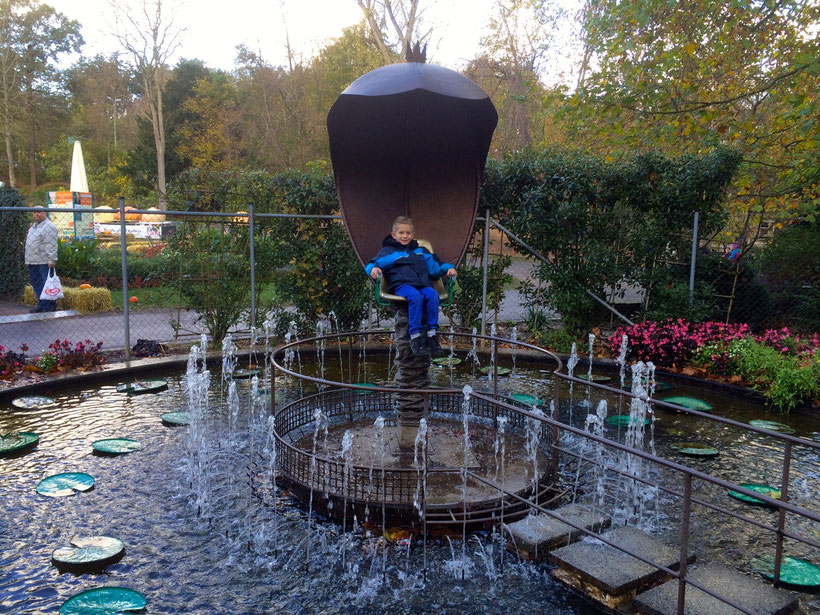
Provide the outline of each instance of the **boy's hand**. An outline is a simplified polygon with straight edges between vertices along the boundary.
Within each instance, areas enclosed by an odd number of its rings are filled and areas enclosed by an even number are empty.
[[[370,277],[375,280],[377,280],[382,274],[383,273],[381,269],[377,267],[373,267],[373,268],[370,273]]]
[[[457,272],[455,268],[450,268],[447,272],[447,276],[448,276],[452,278],[456,278],[457,276]]]

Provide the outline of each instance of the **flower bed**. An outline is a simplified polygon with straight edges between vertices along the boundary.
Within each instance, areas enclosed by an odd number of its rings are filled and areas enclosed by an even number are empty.
[[[67,338],[61,340],[57,339],[42,353],[32,358],[28,358],[24,353],[29,350],[25,344],[21,346],[22,354],[11,351],[0,345],[0,380],[13,381],[23,374],[28,373],[46,374],[64,372],[72,370],[84,371],[102,365],[106,362],[106,357],[101,351],[102,341],[95,344],[88,339],[74,343]]]
[[[691,323],[683,319],[669,319],[659,322],[648,321],[618,329],[608,340],[613,356],[618,354],[623,336],[628,338],[628,361],[651,361],[657,366],[701,377],[716,377],[761,391],[776,408],[788,412],[799,404],[817,399],[820,395],[820,343],[819,335],[803,336],[791,333],[788,328],[767,330],[755,336],[747,324],[726,324],[713,322]]]

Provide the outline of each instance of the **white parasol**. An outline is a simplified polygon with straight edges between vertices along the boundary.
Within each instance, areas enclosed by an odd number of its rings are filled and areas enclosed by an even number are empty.
[[[78,140],[74,142],[70,188],[71,192],[89,193],[88,184],[80,141]]]

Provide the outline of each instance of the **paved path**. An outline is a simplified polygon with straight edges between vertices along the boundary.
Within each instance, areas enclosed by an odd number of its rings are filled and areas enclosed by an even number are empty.
[[[7,302],[0,302],[0,344],[10,350],[19,351],[22,343],[29,347],[28,356],[38,354],[57,339],[68,339],[72,342],[88,339],[93,342],[104,341],[103,349],[121,349],[125,347],[124,320],[122,312],[109,312],[94,314],[79,314],[67,312],[57,312],[50,314],[28,314],[29,307]],[[130,311],[130,342],[132,346],[140,339],[156,340],[162,342],[171,342],[178,338],[171,323],[177,319],[177,311],[168,309],[136,309]],[[184,337],[199,335],[203,328],[195,312],[182,310],[179,315],[182,325],[180,332]],[[16,315],[21,319],[15,322],[3,322]]]

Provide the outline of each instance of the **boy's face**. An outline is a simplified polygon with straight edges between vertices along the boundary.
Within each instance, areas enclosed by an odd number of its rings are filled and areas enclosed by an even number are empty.
[[[414,238],[414,229],[412,225],[408,224],[398,224],[396,230],[391,233],[392,238],[397,241],[402,245],[407,246]]]

